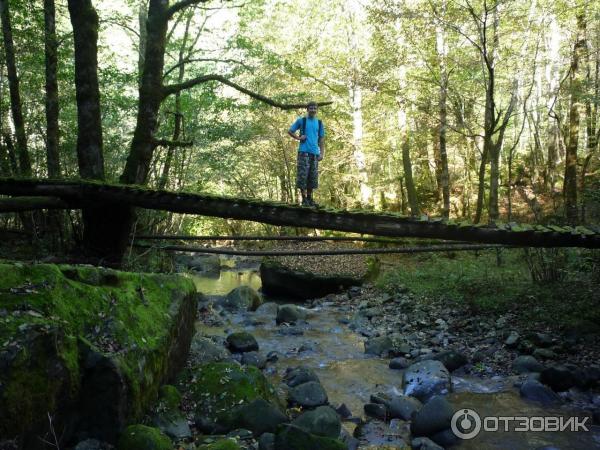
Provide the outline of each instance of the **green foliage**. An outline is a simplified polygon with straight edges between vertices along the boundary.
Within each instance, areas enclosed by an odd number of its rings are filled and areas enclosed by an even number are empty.
[[[402,257],[400,266],[383,274],[377,282],[378,286],[392,293],[408,289],[426,301],[439,301],[464,305],[482,313],[499,314],[509,312],[517,313],[518,321],[549,324],[553,326],[582,326],[596,328],[600,327],[600,313],[597,306],[598,278],[594,281],[590,275],[597,267],[597,252],[586,250],[563,250],[565,279],[559,283],[546,282],[540,283],[532,281],[529,268],[523,256],[523,250],[516,249],[512,250],[506,249],[502,253],[500,266],[495,250],[472,253],[423,254]]]
[[[537,283],[550,283],[565,280],[567,273],[566,269],[567,257],[567,253],[565,249],[549,248],[525,248],[524,253],[525,259],[529,268],[532,280]]]

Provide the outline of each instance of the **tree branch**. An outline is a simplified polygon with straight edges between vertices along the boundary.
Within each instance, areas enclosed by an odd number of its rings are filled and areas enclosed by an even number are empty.
[[[289,110],[302,108],[306,108],[306,103],[298,104],[284,104],[258,93],[254,92],[235,83],[223,76],[214,74],[210,74],[197,77],[178,84],[174,84],[163,87],[163,95],[165,98],[183,90],[189,89],[197,85],[210,81],[218,81],[235,89],[257,100],[277,108],[284,110]],[[318,106],[326,106],[332,104],[332,101],[323,102],[317,103]]]
[[[165,78],[172,72],[183,65],[190,63],[197,62],[220,62],[227,63],[238,64],[247,69],[251,70],[253,68],[241,61],[233,59],[206,58],[187,58],[176,64],[170,68],[164,73],[163,78]]]
[[[154,139],[153,142],[156,146],[171,147],[189,147],[193,146],[193,141],[173,141],[165,139]]]
[[[205,3],[209,0],[181,0],[169,7],[166,13],[166,20],[170,20],[176,13],[190,6],[200,3]]]

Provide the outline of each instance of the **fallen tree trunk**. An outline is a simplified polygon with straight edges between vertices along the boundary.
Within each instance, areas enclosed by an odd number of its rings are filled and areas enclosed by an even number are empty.
[[[82,206],[103,202],[107,204],[124,205],[175,212],[253,221],[271,224],[334,230],[392,237],[415,237],[535,247],[571,247],[600,248],[600,227],[592,226],[565,227],[518,224],[475,225],[465,222],[457,223],[451,220],[431,219],[426,216],[420,219],[389,213],[378,213],[363,211],[348,211],[323,208],[308,208],[273,202],[196,194],[161,191],[134,186],[115,185],[84,181],[21,180],[2,178],[0,182],[0,194],[5,195],[60,197],[70,204]]]
[[[4,198],[0,199],[0,213],[28,211],[44,209],[67,209],[71,208],[71,205],[62,199],[55,197],[19,197],[17,198]]]
[[[182,251],[196,253],[218,254],[244,256],[267,256],[271,257],[280,256],[301,256],[305,255],[316,256],[344,255],[365,254],[389,254],[412,253],[437,252],[452,251],[471,251],[503,248],[507,246],[497,245],[478,245],[474,244],[462,245],[443,245],[420,247],[382,248],[372,249],[340,249],[318,250],[239,250],[228,248],[208,248],[192,246],[173,245],[161,246],[138,243],[132,245],[139,248],[151,248],[166,251]]]
[[[192,241],[225,241],[229,240],[234,241],[289,241],[312,242],[328,241],[337,242],[360,242],[379,243],[402,244],[404,243],[401,239],[396,239],[356,236],[271,236],[249,235],[240,236],[230,235],[200,235],[196,236],[184,235],[136,235],[135,240],[169,240]],[[423,244],[423,241],[418,244]]]

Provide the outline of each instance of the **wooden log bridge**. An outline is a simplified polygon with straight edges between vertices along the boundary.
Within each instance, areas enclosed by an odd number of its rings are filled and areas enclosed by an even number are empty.
[[[423,216],[419,218],[405,216],[395,213],[349,210],[338,210],[326,207],[310,208],[274,202],[181,192],[155,190],[140,186],[112,184],[77,180],[47,180],[0,178],[0,195],[27,197],[50,197],[55,199],[50,202],[54,208],[62,207],[76,209],[106,205],[108,215],[112,204],[182,213],[260,222],[274,225],[302,227],[369,234],[377,236],[426,238],[534,247],[571,247],[600,248],[600,227],[596,225],[578,226],[535,225],[497,222],[493,224],[483,225]],[[33,210],[36,202],[29,201]]]

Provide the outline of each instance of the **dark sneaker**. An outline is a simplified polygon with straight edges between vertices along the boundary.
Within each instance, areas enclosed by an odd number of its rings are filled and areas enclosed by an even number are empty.
[[[309,199],[303,199],[301,203],[301,206],[305,206],[308,207],[312,206],[312,205]]]

